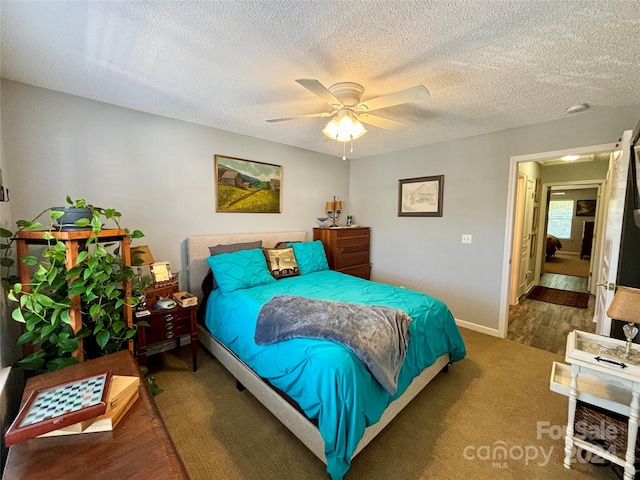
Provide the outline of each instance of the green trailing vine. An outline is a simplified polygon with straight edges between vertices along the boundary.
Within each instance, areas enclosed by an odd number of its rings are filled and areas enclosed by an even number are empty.
[[[71,353],[77,350],[82,338],[85,358],[93,358],[126,348],[128,341],[136,335],[138,326],[147,326],[147,322],[139,321],[131,327],[127,326],[124,317],[124,306],[135,307],[139,301],[135,291],[128,299],[123,288],[123,281],[135,279],[132,267],[124,265],[119,245],[113,243],[101,244],[97,240],[105,222],[113,221],[119,229],[121,213],[115,210],[95,207],[84,200],[73,200],[67,196],[67,203],[73,208],[89,208],[92,217],[75,221],[77,227],[91,228],[92,235],[78,253],[76,265],[67,271],[65,262],[67,249],[64,243],[56,240],[52,232],[57,229],[55,221],[63,216],[64,212],[57,209],[46,209],[31,221],[18,220],[16,233],[0,228],[2,256],[0,260],[3,269],[2,280],[9,299],[18,304],[12,312],[13,319],[24,324],[24,331],[17,344],[32,344],[35,349],[34,353],[18,361],[18,365],[28,370],[51,371],[79,362]],[[23,284],[18,281],[12,249],[17,233],[23,230],[45,230],[42,237],[47,242],[44,250],[39,257],[29,255],[18,260],[35,270],[28,284]],[[79,296],[82,316],[82,328],[75,334],[71,327],[70,309],[72,296]],[[123,229],[133,239],[143,237],[142,231]],[[50,220],[48,227],[44,228],[40,220],[48,211]]]

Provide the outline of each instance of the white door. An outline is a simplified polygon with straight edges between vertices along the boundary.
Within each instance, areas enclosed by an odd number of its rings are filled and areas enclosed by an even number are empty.
[[[532,217],[534,197],[534,181],[526,176],[526,189],[524,197],[524,208],[523,223],[521,235],[521,245],[518,288],[518,298],[527,292],[527,288],[530,283],[529,278],[533,277],[529,269],[532,234]]]
[[[512,268],[510,282],[509,305],[517,305],[519,297],[518,293],[519,289],[521,248],[523,222],[522,218],[524,214],[524,204],[525,186],[526,178],[522,175],[518,176],[516,207],[515,208],[514,233],[511,257],[511,262]]]
[[[624,210],[630,154],[631,131],[625,131],[615,150],[611,155],[604,196],[604,206],[605,210],[604,227],[602,234],[601,252],[596,273],[597,283],[594,318],[597,323],[597,332],[602,335],[610,336],[611,320],[606,314],[614,295],[618,267]]]

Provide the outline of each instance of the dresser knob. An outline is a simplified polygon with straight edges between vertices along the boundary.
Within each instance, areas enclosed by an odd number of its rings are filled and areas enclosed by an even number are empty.
[[[165,321],[167,321],[168,322],[173,320],[173,316],[172,314],[169,314],[165,315]]]
[[[169,339],[174,337],[174,333],[171,331],[170,331],[166,333],[166,338],[168,338]]]
[[[166,330],[173,330],[174,326],[172,323],[167,323],[165,326]]]

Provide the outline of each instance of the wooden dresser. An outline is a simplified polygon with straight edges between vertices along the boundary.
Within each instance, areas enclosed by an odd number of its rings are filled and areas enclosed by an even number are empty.
[[[321,240],[324,245],[329,267],[334,270],[369,280],[371,267],[370,260],[370,227],[345,227],[343,228],[314,228],[314,240]]]
[[[60,479],[71,480],[78,479],[107,480],[122,479],[147,480],[176,480],[189,478],[154,402],[136,361],[128,349],[119,352],[30,378],[27,382],[23,398],[23,404],[32,391],[109,370],[114,374],[140,377],[139,397],[113,431],[30,439],[11,446],[3,474],[3,480],[47,480]]]

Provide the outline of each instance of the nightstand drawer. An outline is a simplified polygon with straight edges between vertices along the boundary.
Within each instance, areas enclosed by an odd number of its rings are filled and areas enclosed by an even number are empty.
[[[161,327],[167,322],[180,322],[185,320],[190,321],[190,310],[182,308],[178,308],[180,309],[164,310],[165,311],[157,310],[152,311],[151,317],[147,320],[152,329]]]
[[[180,308],[166,311],[155,310],[147,320],[150,326],[147,329],[147,343],[153,343],[177,337],[181,335],[190,333],[191,323],[191,313],[189,309]]]
[[[175,338],[190,333],[190,324],[177,324],[173,322],[166,322],[162,327],[158,328],[153,328],[148,334],[148,342],[153,343],[163,341],[169,339]]]

